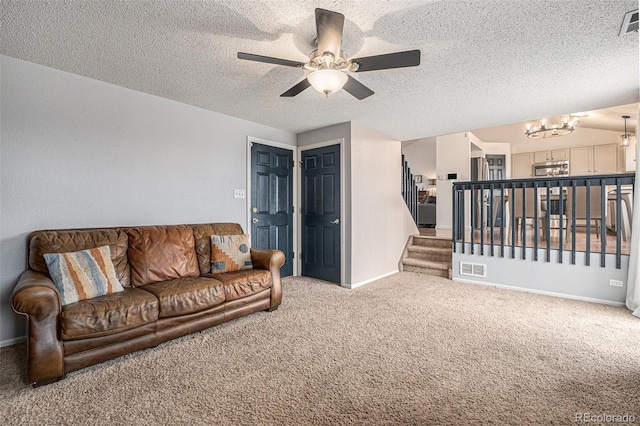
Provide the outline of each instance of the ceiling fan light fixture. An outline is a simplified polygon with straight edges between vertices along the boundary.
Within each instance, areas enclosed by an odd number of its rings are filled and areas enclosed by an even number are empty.
[[[307,73],[307,77],[279,96],[286,98],[294,97],[311,86],[317,91],[327,96],[342,89],[357,99],[362,101],[375,93],[356,79],[351,78],[347,72],[360,72],[412,67],[420,65],[420,49],[357,58],[350,60],[348,56],[341,48],[345,17],[340,13],[319,8],[315,8],[315,13],[317,49],[311,52],[308,63],[242,52],[237,53],[238,59],[247,60],[302,69]]]
[[[348,80],[348,75],[341,71],[333,69],[321,69],[310,73],[307,78],[312,87],[317,91],[326,95],[334,93],[342,89]]]

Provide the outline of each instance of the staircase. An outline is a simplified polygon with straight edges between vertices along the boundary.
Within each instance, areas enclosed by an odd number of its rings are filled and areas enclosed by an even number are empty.
[[[443,239],[432,237],[419,236],[410,236],[408,243],[403,254],[400,266],[400,270],[414,272],[443,277],[451,279],[452,255],[452,241],[449,239]]]

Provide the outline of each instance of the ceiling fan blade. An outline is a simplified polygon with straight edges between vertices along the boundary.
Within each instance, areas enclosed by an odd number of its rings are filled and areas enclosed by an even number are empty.
[[[326,52],[330,52],[335,59],[340,57],[341,44],[344,24],[344,15],[339,13],[319,8],[315,8],[315,13],[317,32],[317,42],[319,55],[322,55]]]
[[[360,72],[407,67],[418,66],[420,63],[420,50],[409,50],[411,51],[406,51],[380,55],[351,59],[351,61],[356,63],[360,66],[356,72]]]
[[[279,96],[284,97],[293,97],[297,95],[309,87],[310,87],[310,84],[307,78],[306,78],[300,82]]]
[[[240,52],[238,52],[236,56],[240,59],[273,64],[294,67],[302,67],[305,63],[283,59],[271,57],[252,54]]]
[[[349,77],[347,83],[343,87],[343,89],[359,100],[362,100],[374,94],[374,92],[370,89],[352,77],[348,76]]]

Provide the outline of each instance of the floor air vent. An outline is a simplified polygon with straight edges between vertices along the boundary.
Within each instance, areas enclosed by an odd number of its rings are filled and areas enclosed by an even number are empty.
[[[486,277],[486,264],[478,264],[466,262],[460,262],[460,275],[463,275],[479,277]]]
[[[624,17],[622,26],[620,30],[619,36],[635,32],[638,32],[639,26],[639,10],[634,10],[636,11],[631,11],[626,13]]]

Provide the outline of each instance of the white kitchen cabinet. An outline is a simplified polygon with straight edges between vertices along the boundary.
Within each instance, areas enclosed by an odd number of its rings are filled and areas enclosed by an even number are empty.
[[[534,163],[538,163],[554,161],[560,161],[569,159],[569,149],[556,149],[558,150],[538,151],[533,153],[534,159]]]
[[[571,175],[584,175],[593,174],[593,147],[589,146],[587,147],[578,147],[570,149],[570,161],[569,166]]]
[[[532,177],[532,166],[534,161],[534,157],[533,153],[521,153],[517,154],[513,154],[512,156],[511,169],[512,173],[511,179],[528,178]]]
[[[629,146],[620,148],[621,154],[620,160],[621,172],[636,172],[636,137],[631,137]]]
[[[594,174],[612,174],[618,172],[617,161],[617,144],[609,144],[607,145],[598,145],[593,147],[593,166]]]
[[[552,150],[551,153],[551,161],[558,161],[569,160],[569,149],[558,149],[556,150]]]
[[[570,175],[577,175],[610,174],[618,173],[617,160],[618,153],[616,144],[601,145],[584,147],[570,148]]]
[[[551,156],[550,151],[538,151],[533,153],[534,161],[534,163],[541,163],[545,162],[550,161]]]

